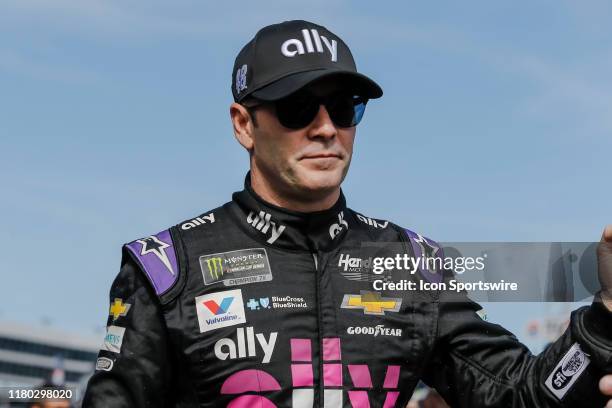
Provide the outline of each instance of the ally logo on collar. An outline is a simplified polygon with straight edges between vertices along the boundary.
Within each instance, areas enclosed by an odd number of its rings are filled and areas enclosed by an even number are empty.
[[[272,244],[281,236],[286,227],[283,225],[279,225],[277,226],[276,222],[271,220],[271,214],[264,211],[259,211],[258,215],[254,211],[250,211],[248,215],[246,220],[248,224],[263,234],[267,236],[269,234],[270,235],[266,242]]]

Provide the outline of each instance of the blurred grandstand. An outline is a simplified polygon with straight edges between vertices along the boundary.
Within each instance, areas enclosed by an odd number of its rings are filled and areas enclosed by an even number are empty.
[[[74,390],[74,402],[78,401],[81,396],[85,383],[93,371],[95,362],[100,345],[100,339],[89,338],[46,326],[28,326],[14,323],[0,322],[0,386],[3,391],[0,395],[0,408],[14,406],[9,404],[6,387],[22,387],[35,388],[44,383],[67,387]]]

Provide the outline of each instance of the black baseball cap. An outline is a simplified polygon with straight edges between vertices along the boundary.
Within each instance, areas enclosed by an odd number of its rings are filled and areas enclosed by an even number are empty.
[[[368,77],[357,72],[356,65],[349,47],[337,36],[322,26],[303,20],[293,20],[264,27],[257,32],[252,40],[245,45],[236,57],[232,74],[232,91],[235,102],[239,102],[250,96],[266,101],[274,101],[289,95],[314,81],[332,76],[348,86],[358,95],[372,99],[381,97],[383,93],[381,87]]]

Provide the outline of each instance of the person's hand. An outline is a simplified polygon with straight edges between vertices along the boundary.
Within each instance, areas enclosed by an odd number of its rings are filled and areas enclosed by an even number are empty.
[[[604,230],[602,237],[597,249],[598,265],[598,274],[601,286],[601,296],[602,300],[609,310],[612,311],[612,225],[608,225]],[[600,391],[606,396],[611,397],[606,406],[606,408],[612,408],[612,374],[609,374],[602,377],[599,383]]]
[[[605,395],[609,397],[612,397],[612,374],[610,374],[603,377],[602,377],[599,383],[599,387],[601,392]],[[612,408],[612,399],[610,399],[606,405],[605,408]]]
[[[601,296],[602,300],[609,310],[612,311],[612,225],[608,225],[604,230],[602,237],[597,249],[598,267],[598,274],[601,287]]]

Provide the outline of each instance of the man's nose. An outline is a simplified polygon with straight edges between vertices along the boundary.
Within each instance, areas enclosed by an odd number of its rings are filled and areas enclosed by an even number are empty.
[[[322,138],[329,139],[335,137],[337,133],[337,130],[325,106],[321,104],[319,107],[319,110],[316,116],[311,123],[309,127],[308,133],[308,137],[313,138]]]

